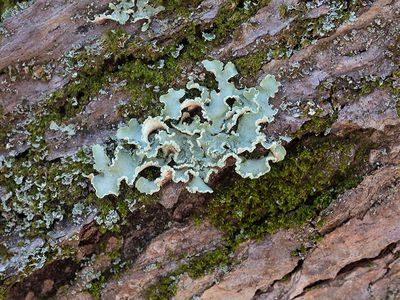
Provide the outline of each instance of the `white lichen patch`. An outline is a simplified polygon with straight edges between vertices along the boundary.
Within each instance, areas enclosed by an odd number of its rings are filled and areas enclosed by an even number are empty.
[[[211,176],[224,167],[228,158],[236,159],[236,172],[244,177],[257,178],[270,171],[270,162],[277,162],[283,159],[286,152],[279,142],[267,137],[261,130],[261,125],[273,121],[277,111],[269,104],[268,99],[274,97],[280,85],[272,75],[267,75],[257,87],[238,89],[230,80],[238,74],[234,65],[230,62],[225,65],[218,60],[210,61],[206,60],[202,62],[206,70],[213,73],[218,83],[218,90],[213,90],[192,81],[187,84],[187,89],[176,90],[170,89],[167,94],[160,97],[160,101],[165,105],[160,117],[149,117],[141,124],[135,119],[130,120],[127,126],[120,128],[117,133],[119,144],[115,151],[115,158],[111,161],[101,145],[93,145],[94,167],[98,174],[89,175],[97,196],[101,198],[109,194],[118,195],[120,184],[124,179],[129,186],[134,186],[142,193],[151,194],[159,191],[162,185],[169,181],[187,183],[187,191],[194,193],[211,193],[212,189],[208,186]],[[244,154],[253,152],[259,144],[270,152],[264,157],[253,159],[246,159]],[[150,167],[158,169],[160,174],[155,180],[144,177],[142,172]],[[198,95],[192,98],[186,96],[188,90]]]
[[[116,226],[120,219],[120,217],[117,211],[113,210],[110,210],[106,216],[103,216],[99,215],[95,217],[95,220],[97,224],[101,225],[110,230],[111,230]]]
[[[29,0],[31,1],[20,1],[16,3],[14,7],[7,9],[0,15],[0,21],[3,22],[4,20],[17,15],[22,11],[26,9],[33,4],[34,0]]]
[[[7,192],[0,195],[1,212],[0,216],[4,222],[3,233],[7,235],[16,234],[22,237],[30,230],[48,230],[56,223],[64,219],[66,214],[66,209],[65,202],[71,199],[64,199],[66,191],[72,192],[78,194],[88,186],[81,179],[83,175],[81,170],[78,169],[81,164],[81,159],[75,155],[61,159],[60,164],[52,167],[47,167],[46,172],[41,168],[41,164],[45,164],[45,158],[47,155],[47,150],[41,148],[40,139],[36,138],[38,146],[37,148],[33,142],[32,146],[37,153],[32,159],[26,160],[16,166],[17,162],[14,157],[0,158],[0,170],[5,174],[3,182],[8,182],[9,187]]]
[[[150,24],[151,18],[159,13],[164,10],[163,6],[154,7],[149,4],[149,0],[119,0],[117,4],[111,3],[110,2],[109,7],[112,12],[108,14],[102,14],[95,17],[94,22],[100,24],[107,20],[115,21],[124,26],[130,18],[134,23],[140,20],[145,20],[145,22],[142,26],[141,30],[146,31]]]
[[[59,126],[58,124],[53,121],[50,124],[50,130],[57,131],[59,131],[66,134],[66,135],[71,136],[75,135],[75,126],[72,124],[66,126],[64,125]]]
[[[202,36],[205,41],[213,41],[216,37],[217,36],[213,33],[202,32]]]

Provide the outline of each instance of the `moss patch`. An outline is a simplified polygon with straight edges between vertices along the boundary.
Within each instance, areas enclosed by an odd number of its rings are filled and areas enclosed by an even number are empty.
[[[325,131],[330,128],[333,123],[337,120],[337,113],[323,117],[316,116],[314,117],[309,121],[307,122],[292,136],[299,139],[306,135],[310,135],[312,134],[316,136],[321,134]]]
[[[56,98],[58,105],[62,110],[63,118],[67,119],[79,113],[87,104],[94,95],[109,82],[118,82],[122,80],[127,80],[127,84],[121,89],[130,93],[132,100],[122,108],[121,112],[125,118],[149,116],[159,113],[160,108],[156,100],[161,93],[165,93],[170,87],[181,87],[184,83],[179,83],[182,72],[189,69],[196,62],[205,58],[208,50],[220,43],[243,22],[256,12],[261,6],[266,5],[269,1],[261,1],[246,11],[241,0],[235,0],[223,6],[214,20],[205,29],[191,21],[184,21],[183,27],[170,38],[166,39],[158,45],[142,41],[139,37],[132,39],[124,30],[119,29],[108,32],[104,37],[104,48],[99,55],[93,55],[84,50],[71,60],[71,65],[84,65],[77,70],[77,77],[63,91],[62,95]],[[177,9],[181,5],[188,5],[185,1],[174,1],[166,3],[159,3],[166,6],[166,13]],[[217,38],[212,42],[205,42],[202,36],[203,30],[216,34]],[[180,44],[184,46],[178,58],[172,55]],[[77,99],[78,105],[72,106],[67,99]],[[158,68],[161,60],[164,67]],[[194,7],[193,2],[189,6]]]
[[[155,284],[149,287],[146,291],[146,297],[151,300],[166,300],[170,299],[177,294],[177,278],[172,274],[169,275],[161,279]]]
[[[14,0],[3,0],[1,1],[0,2],[0,16],[8,9],[12,8],[20,1]]]
[[[90,287],[87,290],[90,294],[95,300],[100,300],[101,298],[101,293],[106,283],[106,279],[104,276],[100,276],[100,278],[95,281],[90,283]]]
[[[99,220],[106,220],[112,211],[119,218],[116,223],[102,224],[100,229],[103,233],[108,230],[119,231],[121,223],[125,222],[133,207],[133,201],[137,201],[137,207],[153,201],[153,198],[139,199],[133,188],[123,187],[120,197],[108,197],[101,200],[97,199],[88,187],[88,181],[83,178],[82,173],[89,174],[91,166],[84,157],[76,161],[71,158],[55,160],[50,162],[46,160],[47,148],[44,139],[44,135],[52,120],[59,124],[72,118],[84,110],[86,106],[103,88],[115,83],[126,81],[126,85],[120,88],[132,95],[132,100],[122,109],[121,114],[128,119],[134,117],[144,118],[152,114],[158,114],[160,107],[154,104],[159,95],[171,87],[179,87],[187,82],[187,76],[180,82],[182,73],[194,66],[195,62],[205,58],[209,49],[220,41],[206,42],[201,35],[204,30],[212,32],[216,30],[222,35],[228,36],[238,23],[251,16],[256,10],[250,11],[239,17],[244,8],[240,1],[236,1],[229,10],[219,14],[215,22],[202,27],[189,20],[184,20],[183,25],[179,31],[157,43],[146,42],[137,37],[132,38],[122,29],[108,32],[103,38],[103,43],[92,48],[86,47],[76,51],[74,55],[68,56],[69,84],[38,104],[24,112],[29,118],[28,125],[23,129],[28,132],[26,137],[31,148],[17,157],[12,159],[12,163],[0,170],[0,184],[9,192],[26,188],[26,196],[17,197],[15,193],[6,202],[10,209],[0,223],[0,233],[6,233],[14,229],[27,237],[44,237],[58,220],[74,219],[73,210],[76,204],[83,204],[83,214],[89,213],[90,207],[95,206],[99,211]],[[166,13],[173,11],[173,6],[188,3],[187,1],[173,1],[167,3]],[[9,132],[7,128],[0,133],[1,144],[6,146]],[[172,54],[180,43],[184,46],[177,59]],[[163,59],[163,68],[159,67]],[[196,2],[191,2],[193,9]],[[229,14],[236,11],[233,17]]]
[[[147,298],[153,300],[165,300],[170,299],[177,293],[177,284],[179,280],[179,276],[185,273],[193,279],[199,278],[214,270],[218,267],[230,266],[229,251],[221,248],[204,254],[198,257],[193,258],[188,264],[179,266],[178,268],[161,279],[156,283],[147,288],[146,293]]]
[[[329,205],[330,201],[340,193],[356,185],[360,180],[366,164],[365,159],[371,146],[363,136],[351,135],[345,138],[323,137],[309,137],[298,143],[289,150],[287,156],[284,161],[273,165],[269,173],[256,180],[247,180],[231,175],[226,181],[222,183],[215,197],[209,205],[209,214],[211,221],[226,233],[228,242],[235,244],[250,238],[262,238],[267,233],[273,233],[282,228],[286,228],[300,225],[314,216]]]
[[[117,83],[126,80],[126,84],[120,88],[131,95],[131,100],[119,108],[120,114],[127,119],[134,117],[141,118],[158,114],[161,108],[156,99],[172,87],[178,88],[183,86],[187,80],[181,80],[182,74],[194,67],[195,62],[200,61],[206,57],[209,50],[221,43],[243,22],[255,14],[260,7],[268,4],[269,0],[259,1],[248,9],[244,8],[243,1],[236,0],[222,6],[216,18],[210,23],[202,27],[188,18],[183,18],[183,23],[179,30],[170,37],[166,37],[161,41],[146,42],[139,37],[130,37],[128,33],[121,28],[107,32],[102,38],[101,46],[86,47],[79,50],[68,59],[68,68],[71,74],[71,80],[69,84],[32,109],[37,120],[29,128],[30,133],[34,135],[42,135],[51,121],[63,121],[68,120],[80,113],[98,92],[111,83]],[[166,9],[163,13],[172,13],[182,6],[188,11],[194,11],[197,2],[179,1],[162,1],[158,4],[164,5]],[[206,42],[202,35],[203,31],[216,34],[217,38],[211,42]],[[177,58],[173,54],[179,45],[183,45],[183,49]]]

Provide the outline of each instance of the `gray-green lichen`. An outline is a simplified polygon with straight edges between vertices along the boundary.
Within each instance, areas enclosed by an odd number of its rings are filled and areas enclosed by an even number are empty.
[[[184,89],[176,90],[170,89],[167,94],[160,97],[160,101],[165,105],[159,117],[149,117],[141,124],[135,119],[131,119],[127,126],[120,128],[117,133],[119,144],[114,152],[115,157],[111,162],[102,145],[93,145],[94,167],[99,174],[89,176],[96,191],[96,195],[101,198],[109,194],[118,195],[120,184],[124,179],[129,186],[134,185],[142,193],[151,194],[158,192],[163,184],[169,181],[188,183],[186,188],[189,192],[211,193],[212,189],[207,185],[211,176],[224,167],[228,158],[235,158],[235,171],[244,178],[257,178],[270,171],[269,161],[276,162],[283,159],[286,152],[279,142],[268,138],[261,131],[260,124],[272,122],[277,111],[268,103],[268,99],[276,94],[279,84],[272,75],[267,75],[256,88],[237,89],[230,80],[238,74],[233,62],[225,65],[218,60],[210,61],[206,60],[202,62],[206,70],[213,73],[218,83],[218,90],[212,90],[190,80],[186,86],[187,90],[199,96],[191,98]],[[253,152],[258,144],[269,151],[269,155],[256,159],[246,159],[244,154]],[[157,168],[161,175],[153,181],[141,175],[149,167]]]
[[[54,131],[59,131],[68,135],[69,136],[71,136],[75,134],[75,126],[72,124],[71,124],[67,126],[60,126],[56,123],[53,121],[51,121],[49,129],[50,129]]]
[[[16,15],[23,10],[27,9],[29,6],[33,4],[34,0],[24,1],[7,0],[4,0],[0,1],[0,22],[2,22],[6,19],[12,17]]]
[[[126,23],[131,17],[133,23],[134,23],[140,20],[146,20],[142,27],[142,31],[146,31],[148,28],[152,17],[156,15],[160,12],[164,10],[164,6],[153,7],[149,4],[149,0],[119,0],[117,4],[111,3],[110,2],[109,7],[113,12],[110,14],[102,14],[95,17],[94,22],[97,23],[101,23],[106,20],[110,20],[115,21],[122,25],[126,24]]]

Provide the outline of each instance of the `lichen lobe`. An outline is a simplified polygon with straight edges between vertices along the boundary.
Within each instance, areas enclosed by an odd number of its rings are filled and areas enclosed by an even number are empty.
[[[129,186],[134,185],[141,193],[152,194],[159,191],[162,185],[169,181],[187,183],[186,189],[192,193],[213,193],[212,189],[208,184],[212,175],[224,167],[228,158],[235,158],[235,171],[244,178],[258,178],[271,170],[270,163],[283,160],[286,152],[279,142],[267,137],[261,130],[260,124],[272,122],[277,111],[268,102],[269,98],[274,97],[280,85],[272,75],[267,75],[257,87],[238,89],[230,80],[238,74],[234,65],[230,62],[225,65],[221,62],[205,60],[202,63],[206,70],[214,74],[219,87],[215,91],[191,81],[187,84],[187,90],[197,90],[199,95],[189,99],[185,90],[169,90],[167,94],[160,97],[160,101],[165,105],[159,117],[149,117],[141,124],[135,119],[131,119],[126,126],[120,128],[116,135],[119,144],[114,153],[115,158],[111,162],[101,145],[92,146],[95,163],[94,167],[99,174],[89,176],[96,191],[96,195],[101,198],[109,194],[118,195],[119,187],[124,179]],[[253,152],[258,144],[270,151],[266,156],[254,159],[246,159],[245,154]],[[154,181],[142,176],[144,170],[150,167],[158,168],[160,175]]]

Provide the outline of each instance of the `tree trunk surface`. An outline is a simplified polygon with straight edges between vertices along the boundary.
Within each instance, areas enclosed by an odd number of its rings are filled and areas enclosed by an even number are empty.
[[[400,103],[400,1],[392,0],[306,2],[293,0],[249,1],[164,1],[165,10],[152,18],[148,31],[141,30],[145,19],[121,25],[110,20],[98,25],[94,16],[105,12],[110,1],[68,0],[36,0],[3,19],[0,25],[0,230],[0,299],[322,299],[400,299]],[[282,170],[292,162],[300,173],[279,173],[280,191],[292,184],[296,185],[295,193],[313,212],[300,223],[290,224],[282,222],[271,230],[258,229],[271,222],[267,214],[251,224],[252,232],[262,232],[234,243],[223,225],[233,223],[236,237],[249,228],[239,227],[248,219],[235,223],[236,206],[218,206],[223,191],[212,195],[189,194],[181,184],[166,184],[153,200],[142,203],[126,191],[119,197],[97,198],[87,176],[92,169],[91,146],[97,143],[110,145],[118,127],[133,117],[142,118],[159,113],[158,97],[171,88],[183,88],[190,78],[209,80],[200,63],[202,59],[217,59],[224,62],[233,61],[239,72],[238,85],[254,86],[267,74],[273,74],[281,84],[278,94],[270,100],[279,113],[263,130],[270,137],[286,136],[287,159],[270,167]],[[230,166],[213,178],[214,190],[232,190],[238,184]],[[257,197],[268,203],[278,201],[267,187],[277,185],[272,176],[256,180],[263,186]],[[304,206],[297,204],[289,209],[284,208],[278,217],[284,220]],[[334,195],[318,210],[313,199],[324,194]],[[117,212],[118,218],[107,229],[104,222],[112,213]],[[204,257],[222,253],[216,263]],[[249,195],[234,194],[239,202]],[[80,152],[87,158],[73,161]],[[313,149],[306,160],[304,149]],[[53,121],[62,129],[50,129]],[[254,203],[250,212],[261,211]],[[76,213],[81,203],[85,213]],[[353,178],[350,185],[342,178]],[[192,276],[199,267],[201,275]]]

